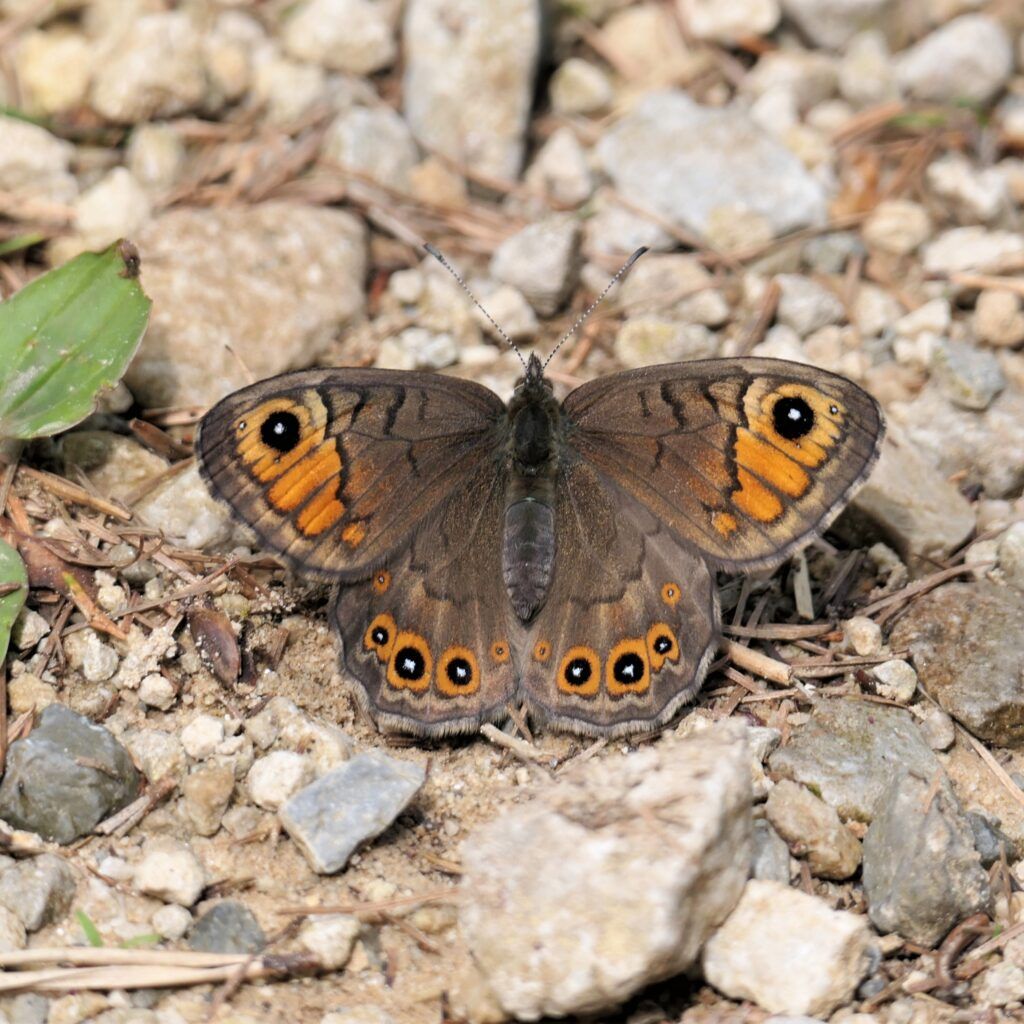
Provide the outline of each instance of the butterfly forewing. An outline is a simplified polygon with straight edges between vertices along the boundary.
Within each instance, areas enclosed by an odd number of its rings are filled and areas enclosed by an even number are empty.
[[[196,446],[201,470],[213,492],[228,503],[254,529],[263,543],[302,571],[330,579],[363,578],[409,540],[418,525],[435,514],[452,492],[460,490],[481,465],[492,465],[500,439],[497,429],[505,406],[492,392],[475,383],[434,375],[359,369],[333,369],[290,373],[243,389],[222,400],[203,420]]]
[[[673,364],[636,370],[600,378],[573,391],[564,402],[570,447],[718,567],[739,570],[775,566],[827,526],[870,471],[880,448],[884,424],[875,399],[846,379],[809,366],[764,359],[737,359]]]

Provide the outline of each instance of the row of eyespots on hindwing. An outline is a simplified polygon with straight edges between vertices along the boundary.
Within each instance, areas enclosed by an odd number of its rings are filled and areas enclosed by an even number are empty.
[[[613,698],[644,693],[650,686],[652,674],[660,672],[668,661],[677,661],[680,656],[679,642],[671,627],[663,622],[656,622],[648,629],[645,636],[626,638],[613,645],[603,662],[605,690]],[[561,691],[578,697],[593,698],[600,692],[602,677],[602,660],[594,649],[585,645],[576,645],[569,648],[561,658],[556,672],[556,684]],[[544,664],[551,658],[551,644],[542,639],[533,648],[533,659]]]
[[[384,667],[386,681],[394,688],[419,693],[427,692],[432,683],[440,696],[453,698],[469,696],[479,691],[482,679],[478,658],[470,648],[458,644],[447,647],[435,658],[429,642],[415,631],[399,629],[391,613],[377,614],[368,626],[363,639],[364,649],[373,652]],[[503,664],[511,658],[508,641],[500,640],[491,645],[488,656],[495,665]]]

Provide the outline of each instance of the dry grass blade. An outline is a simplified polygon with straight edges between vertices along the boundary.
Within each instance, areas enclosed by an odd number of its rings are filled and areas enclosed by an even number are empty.
[[[1007,791],[1015,802],[1024,808],[1024,794],[1001,765],[986,747],[960,724],[956,723],[957,731],[966,739],[999,782]]]
[[[871,617],[882,611],[886,612],[878,618],[882,623],[896,612],[891,606],[904,603],[962,574],[990,567],[995,564],[986,562],[969,565],[960,565],[938,571],[901,589],[869,605],[860,611],[860,615]]]
[[[119,504],[94,495],[83,488],[66,479],[44,471],[24,466],[18,466],[18,476],[37,482],[52,494],[65,500],[87,507],[124,522],[130,521],[132,517],[131,513]]]
[[[276,912],[283,915],[296,916],[347,914],[362,917],[372,917],[394,909],[413,907],[430,903],[453,902],[458,898],[459,889],[450,886],[422,893],[372,902],[356,902],[319,906],[289,906],[278,908]]]

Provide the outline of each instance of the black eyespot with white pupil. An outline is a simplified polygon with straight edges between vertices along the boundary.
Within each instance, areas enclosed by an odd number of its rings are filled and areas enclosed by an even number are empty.
[[[371,637],[374,644],[381,646],[386,645],[389,639],[389,632],[384,626],[377,626],[372,630]]]
[[[639,655],[633,652],[626,652],[617,658],[613,667],[613,676],[618,683],[625,685],[637,683],[643,679],[645,671],[644,661]]]
[[[459,657],[454,657],[446,664],[446,673],[449,680],[454,686],[465,686],[471,684],[473,680],[473,673],[471,664],[465,658]]]
[[[570,685],[581,686],[587,683],[590,679],[593,673],[593,669],[591,663],[585,658],[573,658],[566,666],[564,672],[565,681]]]
[[[814,413],[807,401],[800,397],[783,397],[776,402],[772,411],[774,427],[777,433],[787,440],[795,441],[807,435],[813,429],[815,421]]]
[[[400,649],[395,656],[395,673],[404,680],[415,681],[421,679],[425,673],[425,661],[421,652],[412,646],[407,646]]]
[[[653,647],[656,653],[661,654],[666,654],[673,648],[673,642],[670,636],[662,634],[654,639]]]
[[[301,427],[298,417],[291,412],[279,411],[271,414],[264,420],[260,429],[261,439],[266,446],[280,453],[286,453],[294,449],[301,439]]]

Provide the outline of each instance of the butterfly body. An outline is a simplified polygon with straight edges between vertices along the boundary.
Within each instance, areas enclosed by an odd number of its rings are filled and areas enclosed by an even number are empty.
[[[429,735],[473,730],[520,700],[554,726],[602,736],[649,730],[665,722],[698,691],[719,639],[714,568],[739,571],[776,565],[824,528],[871,469],[883,434],[876,402],[850,381],[811,367],[770,360],[716,360],[646,368],[597,379],[558,401],[534,356],[508,405],[476,383],[430,374],[341,368],[286,374],[228,396],[203,419],[197,444],[200,466],[213,491],[296,569],[339,584],[331,613],[341,641],[343,664],[369,711],[382,726]]]

